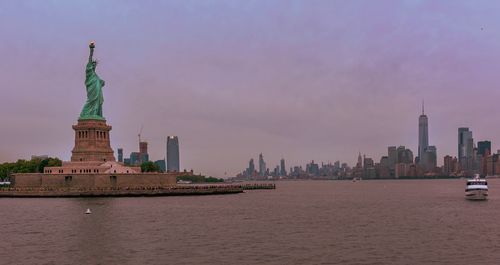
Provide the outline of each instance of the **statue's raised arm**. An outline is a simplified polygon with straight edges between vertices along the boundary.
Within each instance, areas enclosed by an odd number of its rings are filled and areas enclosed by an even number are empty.
[[[95,43],[94,42],[90,42],[89,46],[90,50],[89,58],[88,63],[91,63],[93,58],[93,54],[95,46]]]
[[[102,88],[105,84],[104,80],[100,79],[96,72],[97,61],[93,59],[93,54],[95,46],[94,41],[89,44],[90,51],[89,58],[86,68],[85,79],[85,83],[87,95],[87,99],[85,104],[80,115],[80,119],[88,119],[105,120],[102,113],[103,97]]]

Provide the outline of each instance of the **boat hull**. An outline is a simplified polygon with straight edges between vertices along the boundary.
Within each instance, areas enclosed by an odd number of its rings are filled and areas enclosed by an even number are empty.
[[[479,189],[477,190],[472,190],[466,191],[465,198],[469,200],[486,200],[488,197],[488,190],[483,189]]]

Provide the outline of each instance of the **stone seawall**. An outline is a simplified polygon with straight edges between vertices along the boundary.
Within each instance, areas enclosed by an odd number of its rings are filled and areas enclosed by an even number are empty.
[[[0,197],[24,197],[28,198],[43,197],[124,197],[151,196],[187,196],[210,195],[232,194],[241,193],[245,190],[266,189],[276,189],[275,184],[266,184],[261,184],[187,184],[167,186],[117,187],[94,187],[90,188],[82,187],[62,187],[58,186],[36,187],[6,187],[0,188]]]
[[[123,197],[146,196],[177,196],[200,195],[234,194],[244,192],[240,185],[208,185],[206,186],[183,186],[161,187],[151,187],[119,188],[94,188],[90,189],[82,188],[66,188],[52,187],[36,188],[0,188],[0,197]]]
[[[89,174],[55,174],[33,173],[25,173],[21,174],[15,174],[11,177],[14,188],[54,188],[56,187],[69,189],[74,188],[80,189],[85,188],[89,189],[96,188],[116,188],[135,187],[158,186],[170,186],[176,184],[176,177],[181,173],[135,173],[131,174],[127,173]]]

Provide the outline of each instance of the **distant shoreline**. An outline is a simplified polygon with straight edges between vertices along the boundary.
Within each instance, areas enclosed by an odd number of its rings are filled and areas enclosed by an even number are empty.
[[[404,176],[397,178],[384,178],[362,179],[355,179],[355,181],[389,180],[423,180],[444,179],[462,179],[471,178],[471,176],[458,176],[460,177],[454,176],[431,176],[415,177]],[[353,179],[336,179],[316,178],[305,178],[301,179],[285,179],[263,180],[245,180],[229,181],[225,183],[251,182],[269,182],[292,181],[353,181]],[[500,176],[487,176],[486,179],[495,179],[500,178]]]

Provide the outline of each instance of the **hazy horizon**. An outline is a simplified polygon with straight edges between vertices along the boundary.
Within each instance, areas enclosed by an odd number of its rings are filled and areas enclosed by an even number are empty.
[[[0,65],[1,97],[0,162],[44,154],[69,160],[74,142],[74,133],[71,127],[76,122],[85,100],[84,73],[89,41],[96,41],[97,74],[105,80],[103,113],[112,128],[111,143],[113,150],[123,147],[125,156],[138,149],[138,133],[143,124],[142,138],[148,141],[151,161],[165,158],[166,135],[178,135],[180,146],[181,167],[214,176],[234,175],[247,167],[248,161],[262,152],[270,170],[284,157],[288,166],[304,165],[311,160],[327,162],[341,161],[354,165],[359,151],[378,162],[389,146],[405,145],[417,155],[418,121],[423,99],[429,122],[429,144],[437,147],[438,165],[442,164],[444,155],[457,156],[457,128],[468,127],[473,131],[474,141],[491,140],[493,152],[500,148],[500,125],[494,115],[500,97],[498,71],[500,64],[500,2],[482,1],[184,1],[6,1],[0,3],[0,34],[4,37],[0,49],[3,59]]]

